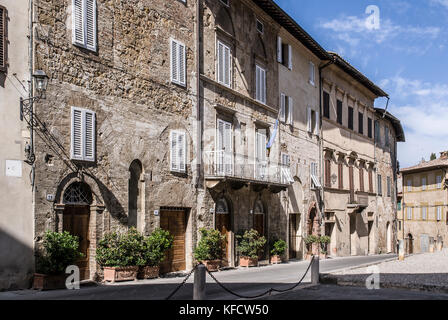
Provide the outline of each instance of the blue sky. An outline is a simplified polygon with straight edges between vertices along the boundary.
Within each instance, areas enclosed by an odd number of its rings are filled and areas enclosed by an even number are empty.
[[[316,1],[306,0],[274,0],[327,50],[336,51],[390,95],[389,111],[400,119],[405,130],[407,143],[399,143],[398,156],[402,168],[416,164],[423,158],[428,160],[433,151],[439,156],[440,152],[448,149],[448,0],[421,0],[413,1],[391,0],[374,1],[352,0],[337,1],[325,0]],[[366,27],[365,22],[369,15],[365,10],[370,4],[379,7],[380,21],[379,29],[371,30]],[[375,106],[382,107],[386,105],[386,99],[378,99]]]

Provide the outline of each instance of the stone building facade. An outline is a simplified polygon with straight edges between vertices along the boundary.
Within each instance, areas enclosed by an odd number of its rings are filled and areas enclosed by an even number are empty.
[[[387,117],[378,109],[374,109],[374,100],[379,97],[386,97],[388,95],[336,54],[332,54],[335,60],[322,71],[323,92],[322,97],[322,128],[324,185],[325,229],[323,233],[331,238],[328,253],[334,256],[363,255],[394,251],[393,228],[395,223],[396,193],[396,141],[405,141],[400,122],[387,112]],[[387,145],[380,142],[385,141],[387,135]],[[381,190],[386,190],[385,183],[387,183],[387,193]],[[384,228],[389,229],[385,234]]]
[[[429,252],[431,242],[435,245],[438,243],[443,247],[448,241],[448,228],[447,211],[448,203],[446,185],[448,162],[448,152],[442,152],[440,158],[426,162],[407,168],[401,170],[403,184],[402,199],[402,209],[398,217],[399,225],[397,236],[399,240],[404,240],[406,253],[420,253]]]
[[[49,77],[49,85],[44,98],[34,104],[36,124],[35,139],[34,247],[39,252],[45,231],[68,231],[78,236],[85,258],[80,263],[82,279],[100,279],[102,273],[95,260],[96,245],[106,232],[125,231],[133,227],[147,235],[160,226],[174,235],[174,246],[162,268],[162,273],[187,270],[193,267],[193,251],[198,239],[200,228],[216,228],[227,236],[225,263],[230,266],[238,265],[236,235],[253,228],[270,240],[280,238],[288,242],[287,259],[303,259],[309,251],[304,245],[305,236],[327,234],[332,236],[331,253],[335,255],[365,254],[378,251],[376,246],[381,245],[383,219],[393,222],[391,217],[378,213],[378,205],[388,212],[394,208],[394,199],[382,200],[373,188],[349,187],[348,167],[356,168],[349,177],[360,181],[359,172],[371,172],[370,186],[376,183],[375,170],[388,171],[383,175],[391,177],[391,189],[395,184],[392,165],[396,159],[396,141],[402,141],[397,132],[402,128],[394,117],[372,107],[375,97],[387,95],[338,56],[327,52],[278,6],[271,0],[164,0],[107,1],[103,0],[33,0],[33,70],[43,70]],[[351,106],[364,114],[364,134],[357,128],[347,129],[346,115],[341,125],[336,122],[336,99],[342,100],[344,110]],[[374,139],[367,134],[368,118],[390,127],[389,135],[395,149],[375,147]],[[338,172],[338,162],[343,164],[341,189],[335,186],[332,173],[324,190],[324,159],[330,161],[329,172]],[[331,115],[323,114],[322,101],[331,103]],[[366,237],[372,221],[376,221],[374,236]],[[319,95],[322,89],[330,95],[328,99]],[[259,258],[269,258],[268,248]],[[377,153],[385,164],[379,166]]]
[[[29,286],[34,268],[33,249],[33,219],[32,178],[31,165],[22,161],[26,156],[25,150],[30,141],[30,133],[27,127],[27,122],[20,120],[19,113],[20,98],[28,99],[31,95],[30,84],[31,76],[29,58],[29,12],[27,7],[15,0],[0,1],[0,134],[1,138],[0,151],[0,291],[4,289],[24,288]]]

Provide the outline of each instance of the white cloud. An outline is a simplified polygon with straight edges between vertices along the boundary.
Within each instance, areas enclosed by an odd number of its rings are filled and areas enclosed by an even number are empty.
[[[431,3],[436,5],[440,5],[444,6],[448,8],[448,0],[431,0]]]
[[[423,156],[427,161],[431,153],[438,153],[448,149],[448,84],[435,84],[414,79],[407,79],[399,76],[389,79],[385,79],[380,82],[384,88],[387,88],[391,95],[391,101],[390,110],[401,122],[405,129],[406,143],[400,143],[398,156],[402,167],[406,167],[417,164]]]

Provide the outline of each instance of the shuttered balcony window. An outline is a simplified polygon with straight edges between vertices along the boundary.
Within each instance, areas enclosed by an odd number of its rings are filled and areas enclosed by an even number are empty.
[[[184,44],[173,39],[170,39],[170,49],[171,71],[171,82],[182,86],[186,86],[186,52]]]
[[[7,31],[6,24],[7,20],[6,15],[6,8],[0,5],[0,72],[2,71],[6,71],[7,59],[6,48],[7,50],[6,39],[7,34],[6,29]]]
[[[179,131],[171,131],[170,136],[170,171],[184,173],[186,172],[186,136],[185,132]]]
[[[93,51],[97,52],[97,23],[96,4],[96,0],[72,0],[72,30],[73,44],[87,49]]]
[[[84,161],[95,162],[95,143],[96,138],[95,133],[95,113],[89,110],[73,107],[72,106],[71,113],[71,159]]]

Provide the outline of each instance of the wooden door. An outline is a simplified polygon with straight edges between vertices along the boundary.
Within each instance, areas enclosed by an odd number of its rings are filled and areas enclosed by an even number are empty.
[[[90,248],[89,232],[90,206],[66,206],[63,217],[63,230],[68,232],[73,235],[78,237],[79,241],[79,250],[83,255],[83,257],[77,261],[76,265],[79,267],[80,273],[80,280],[85,280],[90,278],[89,261],[89,246]]]
[[[224,266],[228,266],[230,262],[230,243],[231,235],[230,237],[231,227],[230,214],[216,214],[215,220],[216,229],[220,231],[222,235],[226,236],[226,240],[224,246],[224,251],[223,264]]]
[[[292,259],[296,259],[297,257],[297,215],[293,214],[294,215],[290,215],[289,244],[289,258]]]
[[[182,271],[186,269],[185,252],[185,244],[186,222],[186,215],[185,211],[162,211],[160,219],[160,227],[165,230],[169,232],[174,238],[173,247],[166,254],[165,259],[162,263],[160,267],[160,272],[163,273]]]

